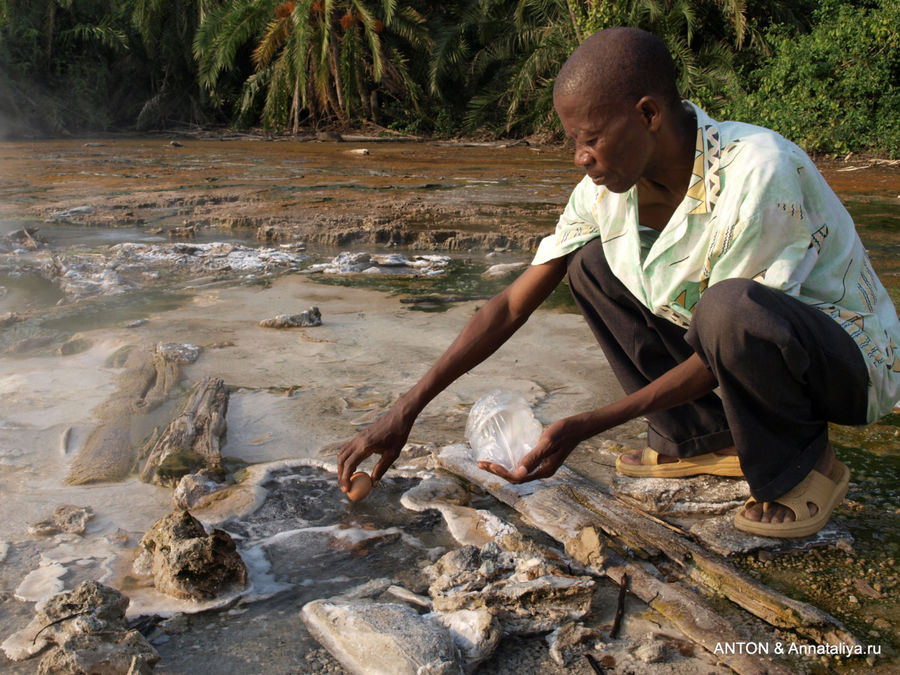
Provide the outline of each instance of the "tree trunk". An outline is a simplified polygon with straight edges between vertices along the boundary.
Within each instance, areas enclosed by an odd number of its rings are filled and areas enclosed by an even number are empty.
[[[292,135],[296,136],[299,131],[299,117],[300,99],[299,95],[300,85],[300,80],[299,76],[295,80],[295,85],[293,93],[291,112],[292,131]]]
[[[378,92],[377,90],[371,90],[369,97],[369,104],[371,119],[375,124],[380,125],[381,123]]]
[[[229,393],[221,379],[207,377],[196,385],[179,415],[173,419],[159,437],[151,439],[141,450],[139,458],[148,458],[140,472],[141,480],[175,487],[183,475],[195,472],[202,468],[217,471],[223,470],[220,449],[226,430],[226,417]]]
[[[734,568],[725,560],[680,535],[671,528],[646,516],[599,490],[593,483],[564,467],[560,468],[553,477],[521,486],[515,486],[498,477],[479,469],[467,454],[455,449],[463,446],[449,446],[437,458],[442,467],[479,485],[523,515],[529,521],[565,545],[572,556],[582,548],[587,528],[600,528],[610,539],[610,545],[617,550],[649,559],[663,554],[680,566],[689,578],[715,594],[723,596],[776,627],[788,628],[819,642],[852,645],[862,644],[837,619],[816,608],[783,595]],[[699,596],[676,584],[667,584],[646,572],[646,563],[634,564],[613,554],[598,571],[618,581],[623,570],[641,582],[644,592],[635,594],[677,624],[689,637],[709,650],[717,641],[712,632],[705,633],[704,624],[713,620],[706,614],[711,611]],[[591,565],[591,552],[578,558]],[[672,601],[667,600],[664,588],[673,597]],[[613,567],[608,566],[611,558],[615,560]],[[725,628],[717,629],[720,638]]]
[[[349,111],[345,111],[344,107],[342,79],[340,73],[335,52],[333,41],[329,41],[328,54],[329,52],[329,67],[331,71],[334,85],[334,90],[336,94],[339,113],[338,116],[342,121],[346,121],[346,116]]]

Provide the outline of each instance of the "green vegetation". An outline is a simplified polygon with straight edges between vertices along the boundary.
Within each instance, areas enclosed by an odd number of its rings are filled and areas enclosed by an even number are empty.
[[[900,4],[893,0],[878,0],[870,5],[824,0],[814,14],[814,26],[808,34],[796,35],[780,26],[772,27],[767,36],[773,54],[748,68],[742,79],[746,93],[734,92],[727,107],[729,114],[775,129],[808,150],[840,154],[864,150],[895,157],[900,153]]]
[[[657,33],[669,46],[680,69],[680,90],[714,114],[773,127],[814,153],[869,152],[895,156],[900,145],[900,7],[895,0],[616,0],[455,0],[444,3],[385,0],[0,0],[0,136],[64,134],[111,129],[150,130],[182,125],[252,127],[297,134],[301,129],[350,128],[369,123],[405,132],[426,134],[555,135],[560,131],[552,107],[552,78],[569,52],[593,31],[616,25],[634,25]]]

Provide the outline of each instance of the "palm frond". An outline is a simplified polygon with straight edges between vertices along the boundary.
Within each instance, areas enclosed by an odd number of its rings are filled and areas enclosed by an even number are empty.
[[[289,29],[290,17],[272,19],[267,26],[264,34],[257,46],[252,53],[252,60],[257,70],[268,65],[274,56],[283,46],[289,35]]]

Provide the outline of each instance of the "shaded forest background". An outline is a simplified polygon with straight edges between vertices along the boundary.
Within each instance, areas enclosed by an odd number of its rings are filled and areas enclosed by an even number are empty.
[[[378,128],[431,136],[554,137],[560,135],[551,96],[555,72],[575,46],[594,31],[616,25],[638,26],[658,34],[669,46],[679,67],[681,92],[718,117],[748,121],[776,129],[813,153],[867,152],[895,158],[900,152],[900,2],[889,0],[464,0],[439,3],[391,0],[0,0],[0,138],[222,126],[288,133],[322,129]]]

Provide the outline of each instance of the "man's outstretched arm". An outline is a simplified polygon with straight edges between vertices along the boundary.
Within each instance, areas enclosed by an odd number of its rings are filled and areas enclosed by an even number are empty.
[[[338,475],[341,488],[345,493],[349,488],[350,478],[360,463],[372,454],[382,455],[371,475],[376,483],[398,456],[408,437],[415,419],[430,401],[459,377],[479,364],[492,354],[510,338],[557,286],[567,272],[565,258],[559,258],[543,264],[531,266],[508,287],[490,300],[469,321],[459,335],[427,373],[384,414],[342,448],[338,456]]]

